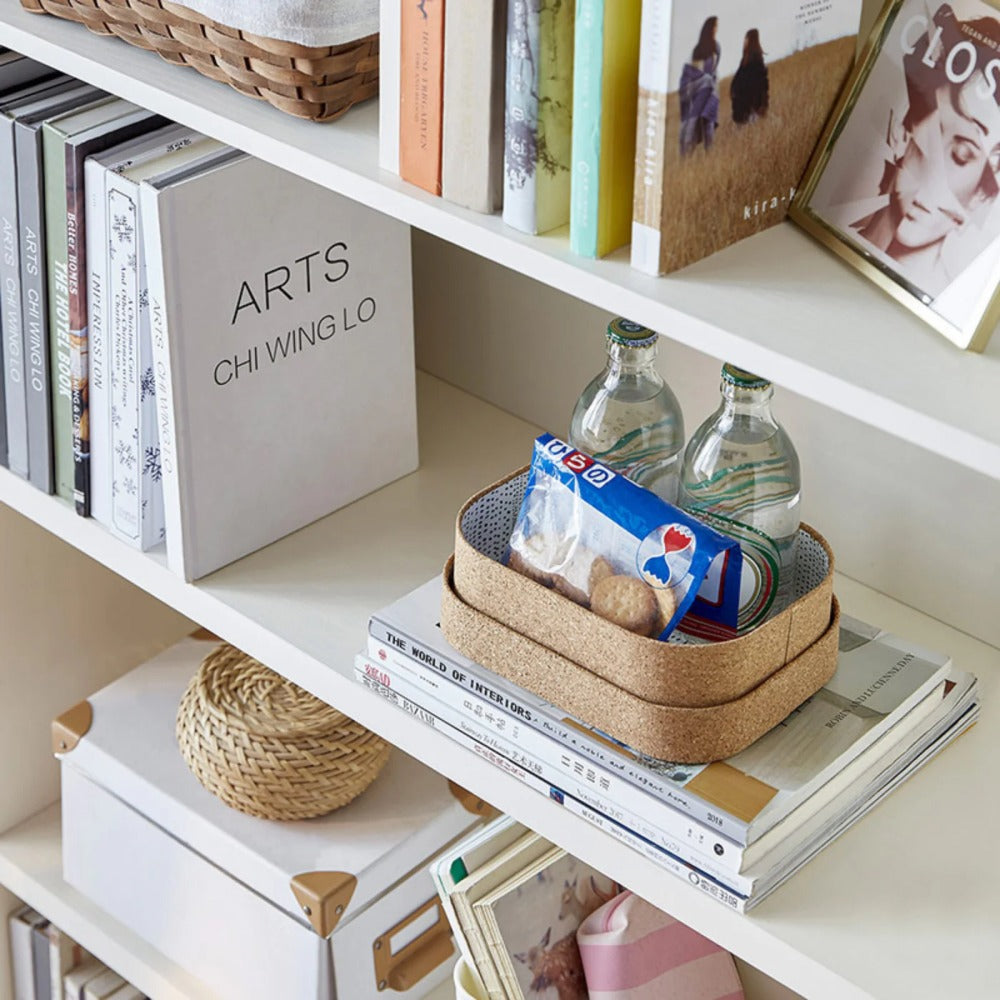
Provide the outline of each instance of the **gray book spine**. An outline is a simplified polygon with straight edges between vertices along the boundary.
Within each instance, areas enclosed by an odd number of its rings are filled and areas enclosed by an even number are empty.
[[[49,960],[49,939],[47,934],[48,922],[44,921],[32,928],[32,954],[34,993],[36,1000],[47,1000],[52,996],[51,975]]]
[[[54,491],[51,408],[49,374],[49,349],[43,203],[43,182],[39,126],[16,123],[15,128],[15,147],[18,188],[17,194],[21,244],[21,283],[24,366],[27,412],[28,469],[31,483],[48,494]]]
[[[9,117],[0,115],[0,248],[0,290],[2,294],[3,348],[6,430],[8,467],[23,478],[28,478],[28,457],[26,391],[24,377],[20,275],[20,244],[17,207],[17,180],[14,147],[14,123]]]

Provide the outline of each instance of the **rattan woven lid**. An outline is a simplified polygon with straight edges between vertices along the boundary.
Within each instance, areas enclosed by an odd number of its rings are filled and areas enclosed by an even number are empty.
[[[373,781],[389,758],[390,745],[366,728],[236,648],[223,643],[206,657],[184,694],[178,712],[176,732],[182,756],[201,783],[230,806],[262,818],[291,820],[321,816],[350,802]]]

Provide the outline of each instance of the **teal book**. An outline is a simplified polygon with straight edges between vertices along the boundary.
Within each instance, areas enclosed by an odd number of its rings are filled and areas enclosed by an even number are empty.
[[[577,0],[574,52],[570,237],[571,250],[579,255],[591,258],[603,256],[629,242],[632,214],[641,6],[641,0]]]
[[[508,6],[504,168],[505,172],[503,219],[509,225],[526,233],[543,233],[569,223],[570,205],[574,4],[573,0],[509,0]]]

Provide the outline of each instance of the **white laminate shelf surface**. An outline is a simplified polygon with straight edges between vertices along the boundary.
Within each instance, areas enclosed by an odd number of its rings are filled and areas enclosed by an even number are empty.
[[[0,471],[0,499],[124,577],[387,737],[402,749],[487,799],[798,992],[814,998],[996,998],[996,944],[1000,937],[1000,869],[990,863],[1000,816],[992,767],[1000,740],[995,694],[1000,678],[1000,651],[840,576],[835,585],[845,611],[951,655],[957,665],[980,676],[985,707],[979,724],[745,918],[735,914],[508,776],[358,685],[352,679],[353,656],[365,643],[367,615],[438,572],[452,546],[454,514],[467,496],[528,460],[536,428],[435,379],[419,376],[421,470],[190,586],[166,570],[161,556],[135,553],[59,500],[43,495],[5,471]]]
[[[776,383],[995,478],[1000,478],[1000,408],[994,404],[1000,381],[1000,335],[981,357],[959,351],[789,223],[776,227],[667,278],[650,278],[631,270],[624,250],[603,261],[586,261],[570,253],[565,231],[542,237],[524,236],[505,226],[499,217],[468,212],[403,182],[378,167],[378,107],[374,100],[353,110],[340,121],[324,125],[301,121],[116,39],[93,35],[80,25],[25,12],[15,0],[7,0],[0,11],[0,42],[235,146],[466,249],[608,311],[631,318],[704,353],[765,374]]]

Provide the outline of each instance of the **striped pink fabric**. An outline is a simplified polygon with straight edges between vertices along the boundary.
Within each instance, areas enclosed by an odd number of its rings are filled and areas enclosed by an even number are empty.
[[[627,890],[603,905],[582,923],[577,934],[590,1000],[743,1000],[744,995],[732,956],[725,950]]]

